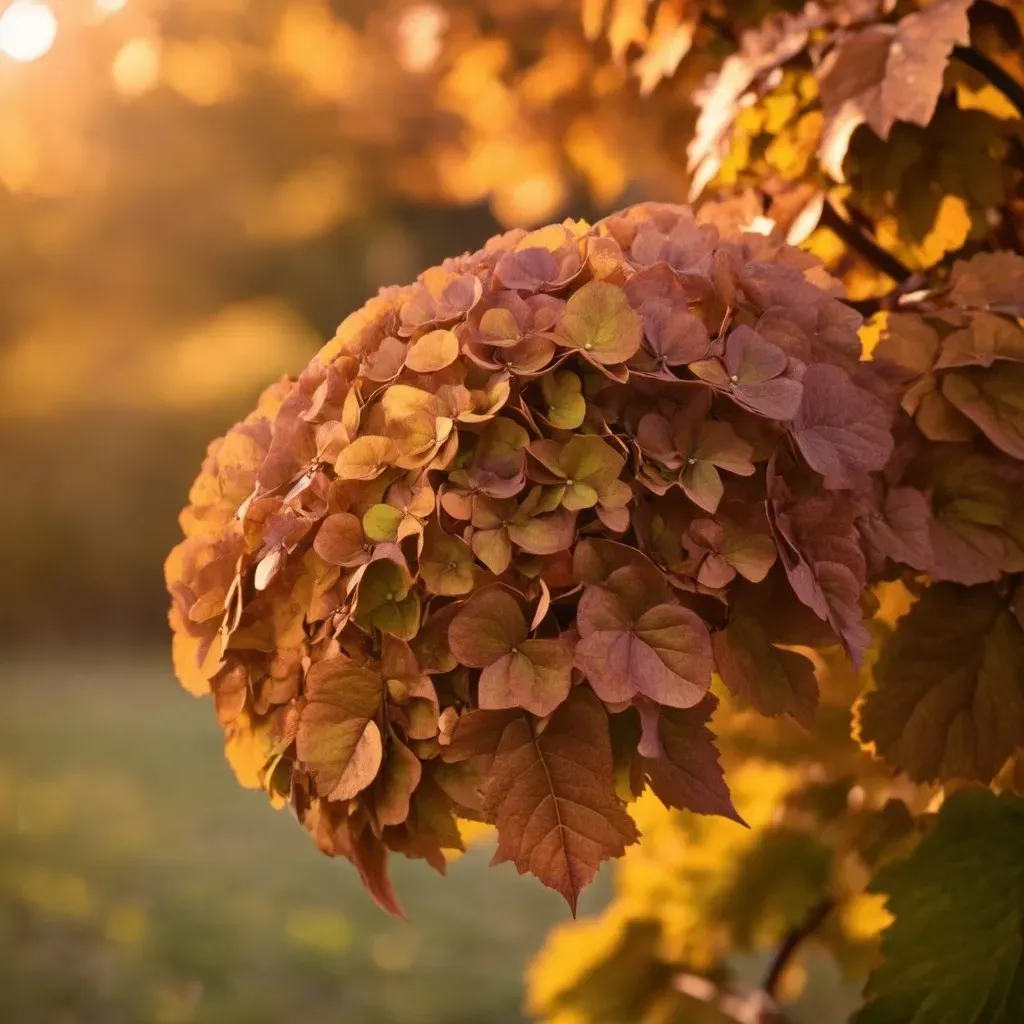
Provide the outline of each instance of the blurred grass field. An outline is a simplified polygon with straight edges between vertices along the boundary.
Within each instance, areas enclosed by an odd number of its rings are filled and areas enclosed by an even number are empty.
[[[370,902],[350,865],[323,857],[286,812],[273,812],[261,794],[240,790],[222,756],[221,736],[208,701],[196,701],[177,688],[164,658],[137,657],[40,663],[23,661],[0,665],[0,1020],[7,1024],[256,1024],[301,1021],[305,1024],[500,1024],[522,1020],[522,972],[550,925],[568,915],[559,897],[516,875],[511,865],[489,869],[490,842],[482,843],[451,864],[447,881],[419,863],[393,860],[394,881],[412,923],[391,920]],[[581,901],[581,914],[598,910],[609,897],[610,875],[605,871]]]

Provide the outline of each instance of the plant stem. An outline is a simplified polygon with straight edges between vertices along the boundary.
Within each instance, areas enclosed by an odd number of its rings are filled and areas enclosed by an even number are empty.
[[[791,930],[777,952],[765,977],[762,988],[774,1000],[777,994],[777,989],[785,970],[802,943],[820,928],[835,907],[835,901],[830,898],[825,898],[811,908],[802,922]]]
[[[953,50],[953,58],[981,74],[1013,104],[1024,118],[1024,87],[1000,66],[973,47],[957,46]]]
[[[844,219],[830,201],[826,199],[819,226],[829,229],[846,244],[884,273],[900,284],[907,280],[913,273],[899,259],[884,249],[872,238]]]

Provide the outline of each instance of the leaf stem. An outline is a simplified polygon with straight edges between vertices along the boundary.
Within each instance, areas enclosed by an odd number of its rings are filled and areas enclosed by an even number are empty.
[[[896,257],[884,249],[870,236],[842,217],[830,200],[826,200],[824,205],[819,226],[829,229],[846,244],[895,281],[901,284],[911,277],[912,271]]]
[[[812,907],[807,913],[803,921],[789,932],[772,961],[762,986],[765,993],[775,999],[779,983],[786,968],[801,945],[822,926],[835,907],[835,901],[831,898],[824,898]]]
[[[976,71],[984,77],[1014,105],[1023,118],[1024,116],[1024,87],[1000,66],[973,47],[955,46],[953,52],[953,58]]]

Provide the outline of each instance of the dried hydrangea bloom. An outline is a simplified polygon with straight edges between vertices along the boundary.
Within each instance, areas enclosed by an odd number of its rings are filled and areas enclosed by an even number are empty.
[[[868,571],[856,525],[875,500],[871,474],[887,464],[892,448],[884,390],[859,364],[858,317],[839,300],[835,285],[807,255],[756,234],[726,238],[682,207],[647,204],[589,226],[579,221],[493,238],[483,249],[431,269],[410,287],[387,289],[350,318],[296,381],[268,390],[255,414],[212,446],[181,522],[187,538],[168,559],[176,667],[191,692],[212,691],[238,778],[288,805],[326,853],[349,857],[380,904],[399,912],[385,867],[389,850],[445,868],[444,850],[460,847],[458,817],[497,825],[497,862],[510,860],[574,902],[599,865],[639,838],[624,803],[648,786],[669,806],[735,817],[710,730],[712,673],[765,714],[810,719],[818,699],[811,662],[789,648],[841,642],[855,657],[867,642],[859,606]]]

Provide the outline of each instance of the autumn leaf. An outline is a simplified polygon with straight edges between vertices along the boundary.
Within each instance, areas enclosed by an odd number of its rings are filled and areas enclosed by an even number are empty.
[[[887,139],[896,120],[926,126],[935,112],[949,58],[954,46],[970,44],[967,12],[972,0],[938,0],[927,7],[909,14],[896,25],[875,24],[846,33],[820,66],[817,74],[825,123],[820,150],[822,165],[837,181],[843,181],[843,163],[854,130],[865,122],[883,139]]]
[[[374,795],[374,807],[377,819],[382,826],[395,826],[403,823],[409,817],[411,797],[422,777],[422,767],[419,758],[393,735],[388,742],[388,750],[378,788]]]
[[[339,478],[349,480],[373,480],[397,457],[395,446],[389,438],[381,436],[365,435],[356,439],[341,451],[334,465],[334,469]]]
[[[1017,460],[1024,461],[1024,364],[1004,365],[995,370],[965,370],[944,375],[942,383],[942,393],[960,412],[974,423],[999,449]]]
[[[564,488],[561,504],[567,509],[574,512],[589,508],[605,500],[611,494],[625,464],[625,457],[596,435],[575,436],[563,445],[555,441],[543,440],[532,443],[528,451],[552,475],[541,482],[563,482]]]
[[[792,420],[796,415],[801,403],[803,389],[800,381],[785,375],[789,365],[786,354],[782,349],[760,337],[752,328],[743,325],[734,329],[727,338],[724,359],[713,359],[690,364],[691,371],[716,389],[725,392],[739,405],[757,414],[771,419]]]
[[[376,543],[396,541],[398,535],[398,528],[405,518],[405,513],[400,509],[388,504],[378,504],[373,506],[364,513],[362,520],[362,531],[368,540]]]
[[[943,338],[940,355],[935,364],[936,369],[976,366],[990,367],[1002,360],[1024,362],[1024,331],[1012,321],[1002,316],[980,311],[972,313],[968,326],[954,331]]]
[[[989,782],[1017,747],[1024,745],[1024,690],[1021,686],[1020,666],[1024,661],[1024,633],[994,586],[963,587],[938,583],[927,590],[886,643],[874,674],[877,688],[866,693],[859,714],[861,740],[872,743],[880,756],[919,783],[960,779]]]
[[[461,538],[443,532],[438,526],[432,524],[426,531],[424,547],[419,564],[420,575],[430,593],[442,596],[459,596],[469,593],[475,585],[479,569],[475,567],[471,547]]]
[[[929,526],[934,561],[931,570],[937,579],[968,585],[990,582],[998,578],[1007,554],[1006,526],[1010,517],[1011,504],[1005,481],[997,466],[984,457],[968,452],[954,450],[945,452],[940,465],[932,468],[928,480],[931,490],[932,517]]]
[[[669,299],[652,298],[644,302],[639,310],[644,330],[644,347],[631,363],[631,367],[665,379],[676,379],[670,368],[684,365],[703,359],[707,354],[710,343],[707,327],[702,319],[685,308],[680,308]]]
[[[498,830],[498,845],[492,863],[514,862],[518,873],[533,873],[543,884],[561,893],[575,914],[579,893],[593,878],[602,860],[619,856],[638,838],[637,830],[616,796],[612,778],[612,758],[606,710],[586,687],[578,687],[538,734],[525,715],[507,724],[485,782],[484,808]]]
[[[573,660],[572,647],[559,639],[529,639],[527,624],[517,601],[509,592],[499,587],[484,588],[473,596],[453,619],[449,628],[449,645],[461,665],[482,669],[479,685],[479,706],[483,711],[520,707],[542,717],[550,714],[568,697]]]
[[[429,374],[439,371],[450,365],[458,358],[460,348],[458,338],[451,330],[435,330],[424,335],[410,344],[406,358],[406,366],[415,373]]]
[[[305,681],[306,704],[300,713],[296,738],[296,754],[315,779],[318,792],[330,800],[347,800],[369,785],[375,777],[380,766],[382,749],[380,732],[373,718],[380,713],[384,682],[378,673],[356,665],[345,657],[320,661],[310,669]]]
[[[521,717],[520,709],[507,709],[501,711],[467,710],[461,714],[453,734],[451,743],[444,747],[441,758],[447,763],[458,763],[472,758],[487,757],[493,758],[497,751],[502,736],[507,726]]]
[[[932,511],[925,494],[913,488],[899,487],[888,490],[881,505],[868,516],[858,520],[858,529],[865,540],[880,556],[925,572],[934,568],[934,555],[930,530]]]
[[[717,589],[728,586],[738,574],[755,583],[763,581],[777,559],[777,547],[769,532],[767,521],[763,521],[763,529],[742,524],[721,516],[717,521],[708,519],[694,520],[682,541],[695,559],[696,579],[704,586]],[[734,511],[741,511],[738,505]],[[747,515],[748,520],[755,518]]]
[[[559,343],[578,352],[591,362],[599,366],[625,362],[635,354],[641,343],[642,325],[638,314],[633,310],[621,288],[601,281],[591,281],[575,292],[567,302],[556,332]]]
[[[679,605],[657,601],[659,594],[651,592],[649,575],[630,565],[611,573],[603,585],[586,587],[577,612],[577,626],[581,639],[576,651],[577,664],[584,671],[598,696],[610,703],[621,703],[641,694],[662,705],[686,709],[700,702],[711,683],[711,645],[707,627],[696,613]]]
[[[510,540],[524,552],[537,555],[551,555],[570,549],[576,533],[576,514],[562,506],[547,514],[534,514],[527,503],[518,507],[514,516],[507,524],[507,530]]]
[[[1024,258],[1017,253],[1005,252],[979,253],[967,261],[956,261],[950,276],[950,300],[960,306],[1024,317]]]
[[[816,364],[807,368],[803,378],[803,398],[791,428],[797,445],[810,467],[822,475],[826,487],[833,490],[852,489],[869,473],[884,468],[892,452],[893,442],[888,416],[879,402],[869,393],[856,387],[842,368],[825,364]]]
[[[733,614],[726,628],[712,635],[716,668],[731,692],[750,702],[760,713],[770,717],[788,714],[809,729],[813,723],[819,697],[813,663],[801,654],[772,643],[763,625],[755,614],[740,610]]]
[[[665,806],[702,814],[720,815],[744,824],[732,803],[719,761],[713,735],[707,725],[718,703],[712,695],[706,695],[700,703],[689,709],[662,708],[657,722],[662,754],[657,757],[644,757],[644,768],[654,792]]]

